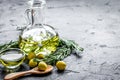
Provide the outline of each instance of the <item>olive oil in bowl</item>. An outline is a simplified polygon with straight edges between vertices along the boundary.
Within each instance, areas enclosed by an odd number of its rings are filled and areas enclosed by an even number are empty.
[[[4,65],[7,72],[13,72],[19,69],[20,66],[23,62],[25,58],[25,54],[19,50],[13,49],[6,51],[2,53],[1,52],[0,59],[1,63]]]

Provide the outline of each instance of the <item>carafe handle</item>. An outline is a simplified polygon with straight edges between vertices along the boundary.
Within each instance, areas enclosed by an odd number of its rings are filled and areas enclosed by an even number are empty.
[[[34,10],[32,9],[27,9],[25,12],[25,13],[27,17],[27,19],[26,19],[29,25],[33,25],[34,21]]]

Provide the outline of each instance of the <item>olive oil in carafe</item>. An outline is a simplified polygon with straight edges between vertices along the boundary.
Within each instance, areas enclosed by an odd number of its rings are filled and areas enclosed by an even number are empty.
[[[43,55],[48,55],[56,50],[57,47],[59,43],[59,39],[58,35],[52,36],[53,35],[51,32],[51,36],[49,31],[49,33],[45,32],[43,32],[45,31],[38,28],[34,29],[33,29],[23,34],[23,35],[20,41],[20,48],[27,54],[29,54],[31,52],[35,52],[37,54],[44,52],[47,53]]]
[[[27,54],[30,54],[28,53],[33,52],[37,54],[42,53],[47,53],[44,55],[48,55],[56,50],[57,46],[59,43],[59,38],[58,34],[54,29],[54,28],[48,25],[46,25],[44,17],[45,17],[44,14],[45,9],[46,5],[46,1],[44,0],[31,0],[31,4],[29,9],[26,10],[26,12],[29,24],[28,27],[27,25],[25,31],[24,29],[21,35],[20,36],[20,45],[19,45],[22,50]]]

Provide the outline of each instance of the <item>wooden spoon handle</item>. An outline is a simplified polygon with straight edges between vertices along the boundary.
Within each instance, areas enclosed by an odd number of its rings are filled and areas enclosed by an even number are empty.
[[[28,71],[19,72],[11,73],[5,76],[4,80],[15,80],[13,79],[17,78],[21,76],[24,76],[25,74],[29,74],[33,72],[30,70]]]

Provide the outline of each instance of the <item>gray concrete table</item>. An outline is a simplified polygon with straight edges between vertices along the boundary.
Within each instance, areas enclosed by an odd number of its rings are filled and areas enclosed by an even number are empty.
[[[47,8],[46,19],[46,23],[51,25],[55,27],[59,33],[60,37],[63,37],[69,39],[75,40],[79,45],[85,49],[84,53],[81,58],[77,58],[76,56],[72,55],[66,58],[65,60],[67,64],[67,68],[65,72],[60,73],[54,68],[53,72],[49,74],[40,76],[38,75],[32,75],[19,78],[18,80],[120,80],[120,0],[48,0],[47,2],[48,10]],[[25,25],[26,24],[24,12],[28,7],[26,4],[26,0],[0,0],[0,43],[2,44],[7,42],[11,40],[15,40],[18,39],[19,32],[15,30],[17,27],[21,27]],[[0,70],[0,80],[3,80],[2,71],[1,67]]]

